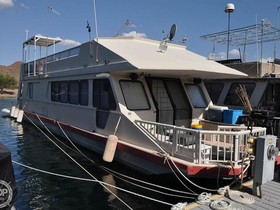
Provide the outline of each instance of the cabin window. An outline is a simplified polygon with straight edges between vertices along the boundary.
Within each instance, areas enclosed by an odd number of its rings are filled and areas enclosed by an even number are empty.
[[[196,108],[203,108],[207,107],[207,105],[206,100],[202,91],[200,87],[200,86],[192,84],[185,84],[185,86],[186,90],[191,102],[193,107]]]
[[[60,96],[59,101],[62,103],[68,103],[68,82],[66,81],[60,82],[60,86],[59,84],[60,90]]]
[[[172,106],[174,107],[175,125],[180,126],[189,126],[189,120],[188,120],[190,113],[190,108],[186,94],[183,86],[180,80],[168,79],[164,81],[164,83],[169,95],[172,102]]]
[[[97,79],[93,81],[93,106],[97,108],[96,113],[96,123],[97,127],[104,129],[106,125],[109,118],[109,111],[111,110],[115,110],[116,108],[116,104],[110,82],[108,79]]]
[[[29,98],[33,98],[33,83],[28,83],[28,94]]]
[[[79,81],[69,81],[69,103],[72,104],[79,104]]]
[[[122,80],[124,81],[120,81],[120,84],[124,98],[126,105],[129,110],[145,110],[150,109],[150,105],[147,98],[143,85],[140,81],[126,81]]]
[[[87,106],[88,104],[88,82],[87,80],[83,80],[79,81],[77,80],[74,80],[70,81],[63,81],[57,82],[59,81],[53,82],[51,84],[51,100],[57,102],[75,104],[73,105],[78,105]]]
[[[218,102],[218,100],[224,87],[224,84],[222,83],[206,83],[205,86],[211,99],[213,103],[213,104],[217,104]]]
[[[60,101],[59,100],[60,93],[59,82],[52,82],[51,85],[51,100],[56,102]]]
[[[153,100],[157,110],[157,122],[176,125],[177,126],[186,126],[186,127],[190,126],[191,112],[191,107],[188,101],[184,87],[179,79],[163,78],[159,78],[147,77],[146,80],[151,93],[153,98]]]
[[[249,100],[251,96],[255,87],[255,83],[233,83],[231,86],[227,95],[224,102],[225,105],[242,106],[243,106],[242,102],[240,101],[239,97],[236,92],[237,89],[240,88],[240,85],[244,86],[246,90]]]
[[[80,83],[79,91],[80,99],[80,105],[87,106],[88,104],[88,81],[86,80],[81,80]]]
[[[159,79],[149,79],[151,78],[147,79],[147,80],[153,95],[154,101],[157,108],[157,121],[161,123],[174,124],[174,110],[172,105],[171,100],[169,96],[165,86],[163,80]]]
[[[107,79],[97,79],[99,80],[94,80],[93,85],[93,106],[99,109],[106,110],[115,110],[116,108],[116,104],[110,83],[111,82]]]

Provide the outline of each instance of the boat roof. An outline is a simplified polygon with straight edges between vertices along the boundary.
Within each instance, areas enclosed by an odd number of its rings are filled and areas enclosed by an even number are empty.
[[[200,78],[221,78],[246,77],[247,75],[239,71],[218,63],[214,61],[187,50],[185,46],[169,43],[167,43],[168,49],[164,51],[159,50],[160,42],[153,40],[136,37],[112,37],[108,38],[101,38],[95,39],[96,42],[123,58],[137,69],[143,71],[150,71],[148,72],[158,71],[162,74],[170,74],[170,71],[178,76],[187,75]]]
[[[23,46],[32,45],[48,47],[58,43],[62,41],[62,39],[58,38],[47,37],[39,35],[36,35],[27,40],[23,43]]]

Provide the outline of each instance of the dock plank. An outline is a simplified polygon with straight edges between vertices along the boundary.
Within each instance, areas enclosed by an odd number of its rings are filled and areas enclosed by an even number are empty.
[[[279,210],[280,208],[280,183],[275,181],[269,181],[261,186],[262,194],[262,198],[256,197],[255,195],[255,202],[252,204],[244,204],[232,201],[232,204],[240,207],[247,210]],[[185,209],[186,210],[211,210],[210,205],[205,205],[193,204],[193,203],[188,205]],[[221,199],[226,201],[230,201],[230,199],[226,197],[216,196],[215,195],[210,198],[213,200],[217,200]],[[252,187],[252,184],[247,187]]]

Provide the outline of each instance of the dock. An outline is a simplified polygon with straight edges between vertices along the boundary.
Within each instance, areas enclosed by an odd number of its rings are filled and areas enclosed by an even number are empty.
[[[211,197],[211,203],[201,205],[195,202],[188,204],[185,208],[185,210],[207,210],[220,209],[218,210],[227,209],[237,209],[242,210],[240,209],[249,210],[279,210],[280,208],[280,185],[279,180],[272,180],[274,181],[269,181],[261,186],[262,196],[261,198],[257,196],[252,195],[252,191],[253,181],[248,182],[244,184],[240,192],[241,193],[243,192],[245,196],[248,195],[255,200],[252,204],[250,204],[237,202],[232,200],[227,196],[219,195],[215,195],[211,196]],[[214,205],[215,208],[211,207],[212,202],[215,202]],[[219,203],[217,202],[222,201]]]

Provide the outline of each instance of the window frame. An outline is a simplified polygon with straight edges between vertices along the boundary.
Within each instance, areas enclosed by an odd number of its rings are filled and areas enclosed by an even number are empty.
[[[94,79],[92,85],[92,106],[100,110],[107,110],[105,111],[115,110],[117,109],[117,105],[116,101],[111,84],[109,79],[105,78],[106,79],[102,78],[98,79]],[[108,95],[107,98],[102,98],[104,97],[105,87],[108,91]],[[108,100],[108,106],[106,107],[101,104],[104,103],[104,100]],[[100,92],[99,94],[95,96],[95,89],[96,89],[99,88],[98,91]],[[95,87],[96,84],[100,86]],[[107,88],[106,86],[107,84]],[[98,84],[99,83],[101,84]]]
[[[137,80],[138,81],[127,80],[123,79],[119,81],[119,83],[122,93],[127,109],[132,111],[143,110],[150,110],[151,108],[151,106],[145,90],[144,86],[142,82]],[[124,83],[122,82],[139,83],[142,88],[144,94],[143,96],[145,97],[147,104],[147,108],[136,108],[134,109],[129,107],[128,104],[127,97],[126,97],[121,83]]]
[[[189,100],[193,108],[206,108],[208,106],[207,101],[207,100],[200,85],[191,83],[185,83],[184,86],[186,91],[189,98]],[[195,103],[192,102],[194,102],[193,98],[193,94],[190,94],[190,91],[188,91],[187,86],[190,86],[198,88],[196,89],[199,93],[200,97],[201,100],[200,99],[200,104],[203,103],[204,103],[204,107],[203,105],[201,106],[195,106]],[[202,100],[204,101],[202,103],[201,99]]]

